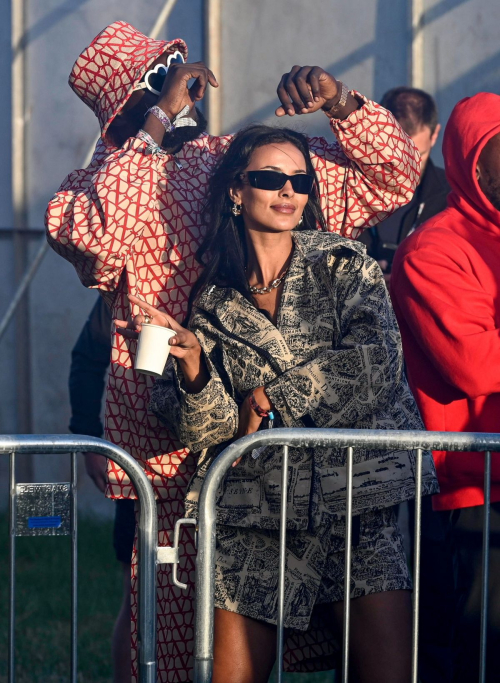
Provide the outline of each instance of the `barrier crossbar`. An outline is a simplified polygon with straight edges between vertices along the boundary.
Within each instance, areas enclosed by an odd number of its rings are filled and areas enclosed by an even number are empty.
[[[8,678],[8,683],[15,683],[15,539],[16,487],[15,468],[16,454],[71,454],[71,489],[70,494],[72,551],[71,560],[71,683],[77,683],[77,520],[76,509],[77,453],[88,451],[98,453],[112,460],[125,470],[133,484],[139,500],[138,541],[138,609],[139,683],[156,683],[156,593],[157,535],[157,514],[154,493],[143,470],[136,460],[119,447],[101,439],[92,437],[53,435],[13,435],[0,437],[0,455],[10,455],[10,562]]]
[[[233,443],[220,453],[209,468],[200,496],[199,505],[198,551],[196,562],[196,603],[194,683],[211,683],[213,667],[216,513],[217,492],[224,476],[236,460],[255,449],[270,445],[283,446],[280,535],[277,631],[278,682],[282,683],[284,589],[285,585],[287,465],[289,447],[330,447],[346,449],[346,505],[343,639],[342,656],[342,683],[348,682],[350,606],[349,596],[352,529],[352,481],[354,454],[355,448],[368,448],[376,450],[403,450],[416,451],[415,471],[415,533],[413,567],[413,585],[412,671],[411,682],[418,683],[419,593],[420,572],[422,467],[422,455],[424,450],[441,451],[470,451],[484,453],[485,470],[484,479],[484,522],[483,531],[480,660],[479,683],[486,683],[486,644],[489,548],[491,452],[500,452],[500,434],[336,429],[300,429],[281,428],[261,431],[244,437]]]

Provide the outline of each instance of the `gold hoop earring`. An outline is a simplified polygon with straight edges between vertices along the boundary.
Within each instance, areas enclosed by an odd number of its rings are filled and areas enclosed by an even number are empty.
[[[242,211],[242,205],[238,204],[235,202],[231,210],[234,216],[238,216],[241,215]]]

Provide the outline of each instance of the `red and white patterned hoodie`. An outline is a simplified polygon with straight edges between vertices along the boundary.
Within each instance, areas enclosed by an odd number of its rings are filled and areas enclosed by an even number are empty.
[[[151,40],[126,23],[120,21],[108,26],[78,58],[70,75],[70,85],[98,117],[103,134],[88,168],[71,172],[49,204],[46,217],[48,241],[54,250],[74,265],[84,286],[101,290],[112,308],[113,318],[128,319],[139,313],[126,297],[131,292],[181,321],[186,313],[188,294],[199,273],[194,254],[204,234],[200,211],[210,173],[231,138],[205,135],[185,144],[178,154],[149,154],[145,142],[132,136],[119,150],[108,145],[104,137],[108,126],[127,100],[150,64],[164,52],[179,50],[187,57],[187,48],[182,40],[168,42]],[[331,120],[332,139],[310,138],[312,159],[319,178],[322,205],[329,230],[354,238],[365,228],[382,220],[390,213],[411,200],[419,175],[419,156],[413,144],[389,112],[363,97],[364,105],[343,121]],[[195,458],[147,411],[153,379],[133,371],[136,344],[114,333],[107,394],[105,428],[106,438],[125,449],[142,463],[159,499],[183,500],[185,488],[195,468]],[[126,474],[109,460],[108,496],[118,498],[135,496]]]

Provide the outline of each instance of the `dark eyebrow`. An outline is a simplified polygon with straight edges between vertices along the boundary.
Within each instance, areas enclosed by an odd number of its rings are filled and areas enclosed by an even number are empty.
[[[266,166],[259,169],[262,170],[273,170],[278,172],[283,173],[283,171],[280,167],[272,166]],[[307,170],[298,169],[293,173],[296,174],[307,174]]]

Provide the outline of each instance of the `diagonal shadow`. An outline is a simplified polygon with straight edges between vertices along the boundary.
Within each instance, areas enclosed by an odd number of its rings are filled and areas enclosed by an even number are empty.
[[[457,7],[471,0],[442,0],[440,2],[424,12],[421,19],[420,26],[425,26],[440,18]]]
[[[25,49],[28,45],[36,40],[53,27],[70,15],[76,11],[90,0],[66,0],[62,4],[55,8],[40,19],[31,27],[27,29],[17,44],[13,48],[13,58],[21,51]]]
[[[467,96],[471,96],[481,91],[500,93],[500,50],[493,55],[487,58],[467,71],[445,86],[439,89],[436,94],[436,99],[445,103],[451,100],[454,104],[460,99]]]
[[[384,40],[385,35],[382,30],[385,25],[383,21],[384,17],[380,17],[376,29],[376,36],[374,40],[354,49],[348,54],[343,56],[326,67],[326,70],[335,75],[339,75],[369,58],[377,56],[377,49],[380,40]],[[471,0],[442,0],[422,15],[421,25],[425,26],[440,18],[457,7]],[[278,105],[277,97],[241,118],[232,126],[232,130],[238,130],[252,121],[261,121],[273,115]],[[383,76],[377,70],[377,64],[375,64],[375,73],[374,92],[382,94],[386,86],[380,82],[384,78],[377,78]],[[386,13],[388,9],[383,2],[380,1],[378,15]],[[410,40],[412,30],[408,28],[406,34]]]
[[[339,75],[343,72],[362,62],[373,55],[375,47],[375,41],[371,41],[353,50],[347,55],[345,55],[326,67],[325,70],[335,75]],[[238,130],[242,127],[253,121],[260,121],[272,115],[279,105],[279,101],[277,96],[269,102],[254,110],[251,114],[247,115],[238,120],[232,127],[233,130]],[[280,77],[277,73],[276,84],[277,86]]]

